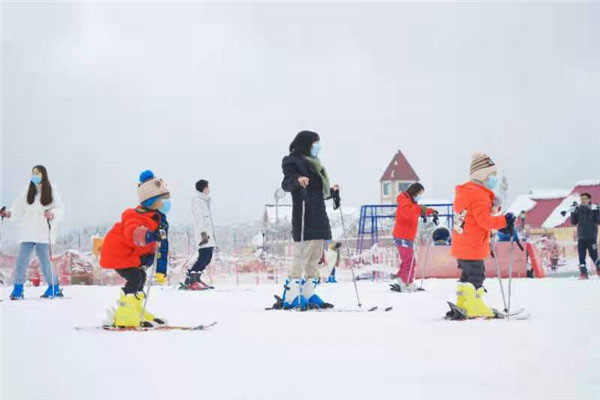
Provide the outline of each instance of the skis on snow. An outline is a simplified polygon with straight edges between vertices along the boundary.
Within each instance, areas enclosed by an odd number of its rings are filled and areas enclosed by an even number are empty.
[[[75,329],[80,331],[93,330],[116,331],[122,332],[131,331],[137,332],[156,331],[171,331],[175,330],[186,331],[201,331],[206,330],[216,325],[218,321],[215,321],[210,323],[193,326],[189,326],[163,325],[157,325],[150,327],[119,327],[112,325],[106,325],[87,327],[75,327]]]
[[[520,308],[508,314],[504,312],[500,311],[496,309],[491,309],[494,313],[494,317],[486,318],[468,318],[464,310],[458,307],[453,303],[448,301],[447,303],[450,309],[446,314],[445,319],[454,321],[475,320],[482,320],[503,319],[508,318],[512,319],[521,320],[528,319],[529,315],[530,314],[526,313],[524,308]]]
[[[379,310],[379,306],[374,306],[370,308],[366,309],[349,309],[323,308],[309,307],[304,309],[298,308],[285,309],[283,306],[283,300],[279,295],[274,295],[276,302],[270,307],[265,308],[266,311],[278,310],[287,311],[310,312],[328,312],[332,313],[349,312],[373,312]],[[383,309],[384,312],[390,312],[393,308],[391,305]]]
[[[402,290],[402,287],[397,283],[393,283],[389,285],[390,287],[390,291],[405,293],[412,293],[416,292],[425,291],[425,289],[420,287],[416,288],[416,290],[410,291]]]

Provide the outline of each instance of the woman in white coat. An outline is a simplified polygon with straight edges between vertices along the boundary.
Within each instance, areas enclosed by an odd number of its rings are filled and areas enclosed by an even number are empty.
[[[42,296],[44,298],[63,297],[62,291],[59,286],[57,274],[53,269],[50,257],[50,240],[55,241],[56,235],[56,225],[63,215],[63,206],[58,193],[50,183],[46,168],[41,165],[33,167],[31,179],[27,189],[16,199],[12,207],[7,210],[3,207],[0,211],[0,217],[9,218],[19,223],[19,239],[20,245],[16,265],[14,288],[10,296],[12,300],[24,299],[24,291],[23,287],[26,273],[32,251],[35,249],[45,279],[48,284],[48,288]]]
[[[199,180],[196,184],[197,195],[192,200],[192,210],[196,243],[198,244],[198,257],[192,268],[187,271],[186,279],[184,284],[184,288],[190,290],[197,290],[212,289],[213,287],[202,281],[201,277],[205,269],[210,263],[212,259],[214,249],[216,246],[212,216],[211,211],[211,204],[210,191],[208,181],[204,180]]]

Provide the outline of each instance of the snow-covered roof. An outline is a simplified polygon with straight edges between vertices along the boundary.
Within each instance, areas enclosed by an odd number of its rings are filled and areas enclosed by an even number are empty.
[[[564,198],[570,194],[571,190],[557,189],[531,189],[529,195],[531,199],[536,200],[541,200],[560,199]]]
[[[569,217],[569,212],[564,216],[560,215],[562,211],[567,211],[571,206],[573,202],[580,203],[580,195],[574,194],[566,197],[552,212],[547,218],[541,226],[543,228],[552,228],[557,227],[563,224]]]
[[[531,195],[526,194],[524,195],[520,195],[516,197],[508,208],[507,211],[512,213],[516,215],[523,211],[527,212],[533,209],[537,203],[531,199]]]
[[[576,183],[575,186],[595,186],[600,185],[600,179],[589,179],[587,180],[583,180]]]

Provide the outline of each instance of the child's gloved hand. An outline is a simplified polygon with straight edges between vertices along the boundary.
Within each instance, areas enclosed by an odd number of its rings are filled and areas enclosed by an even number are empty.
[[[161,285],[166,285],[167,283],[167,279],[166,274],[162,273],[156,273],[155,275],[155,279],[158,284]]]

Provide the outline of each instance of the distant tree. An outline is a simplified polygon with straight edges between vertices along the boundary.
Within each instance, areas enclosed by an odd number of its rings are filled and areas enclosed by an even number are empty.
[[[506,175],[503,174],[502,176],[498,194],[501,200],[501,204],[505,207],[507,206],[508,194],[509,185],[507,180]]]

